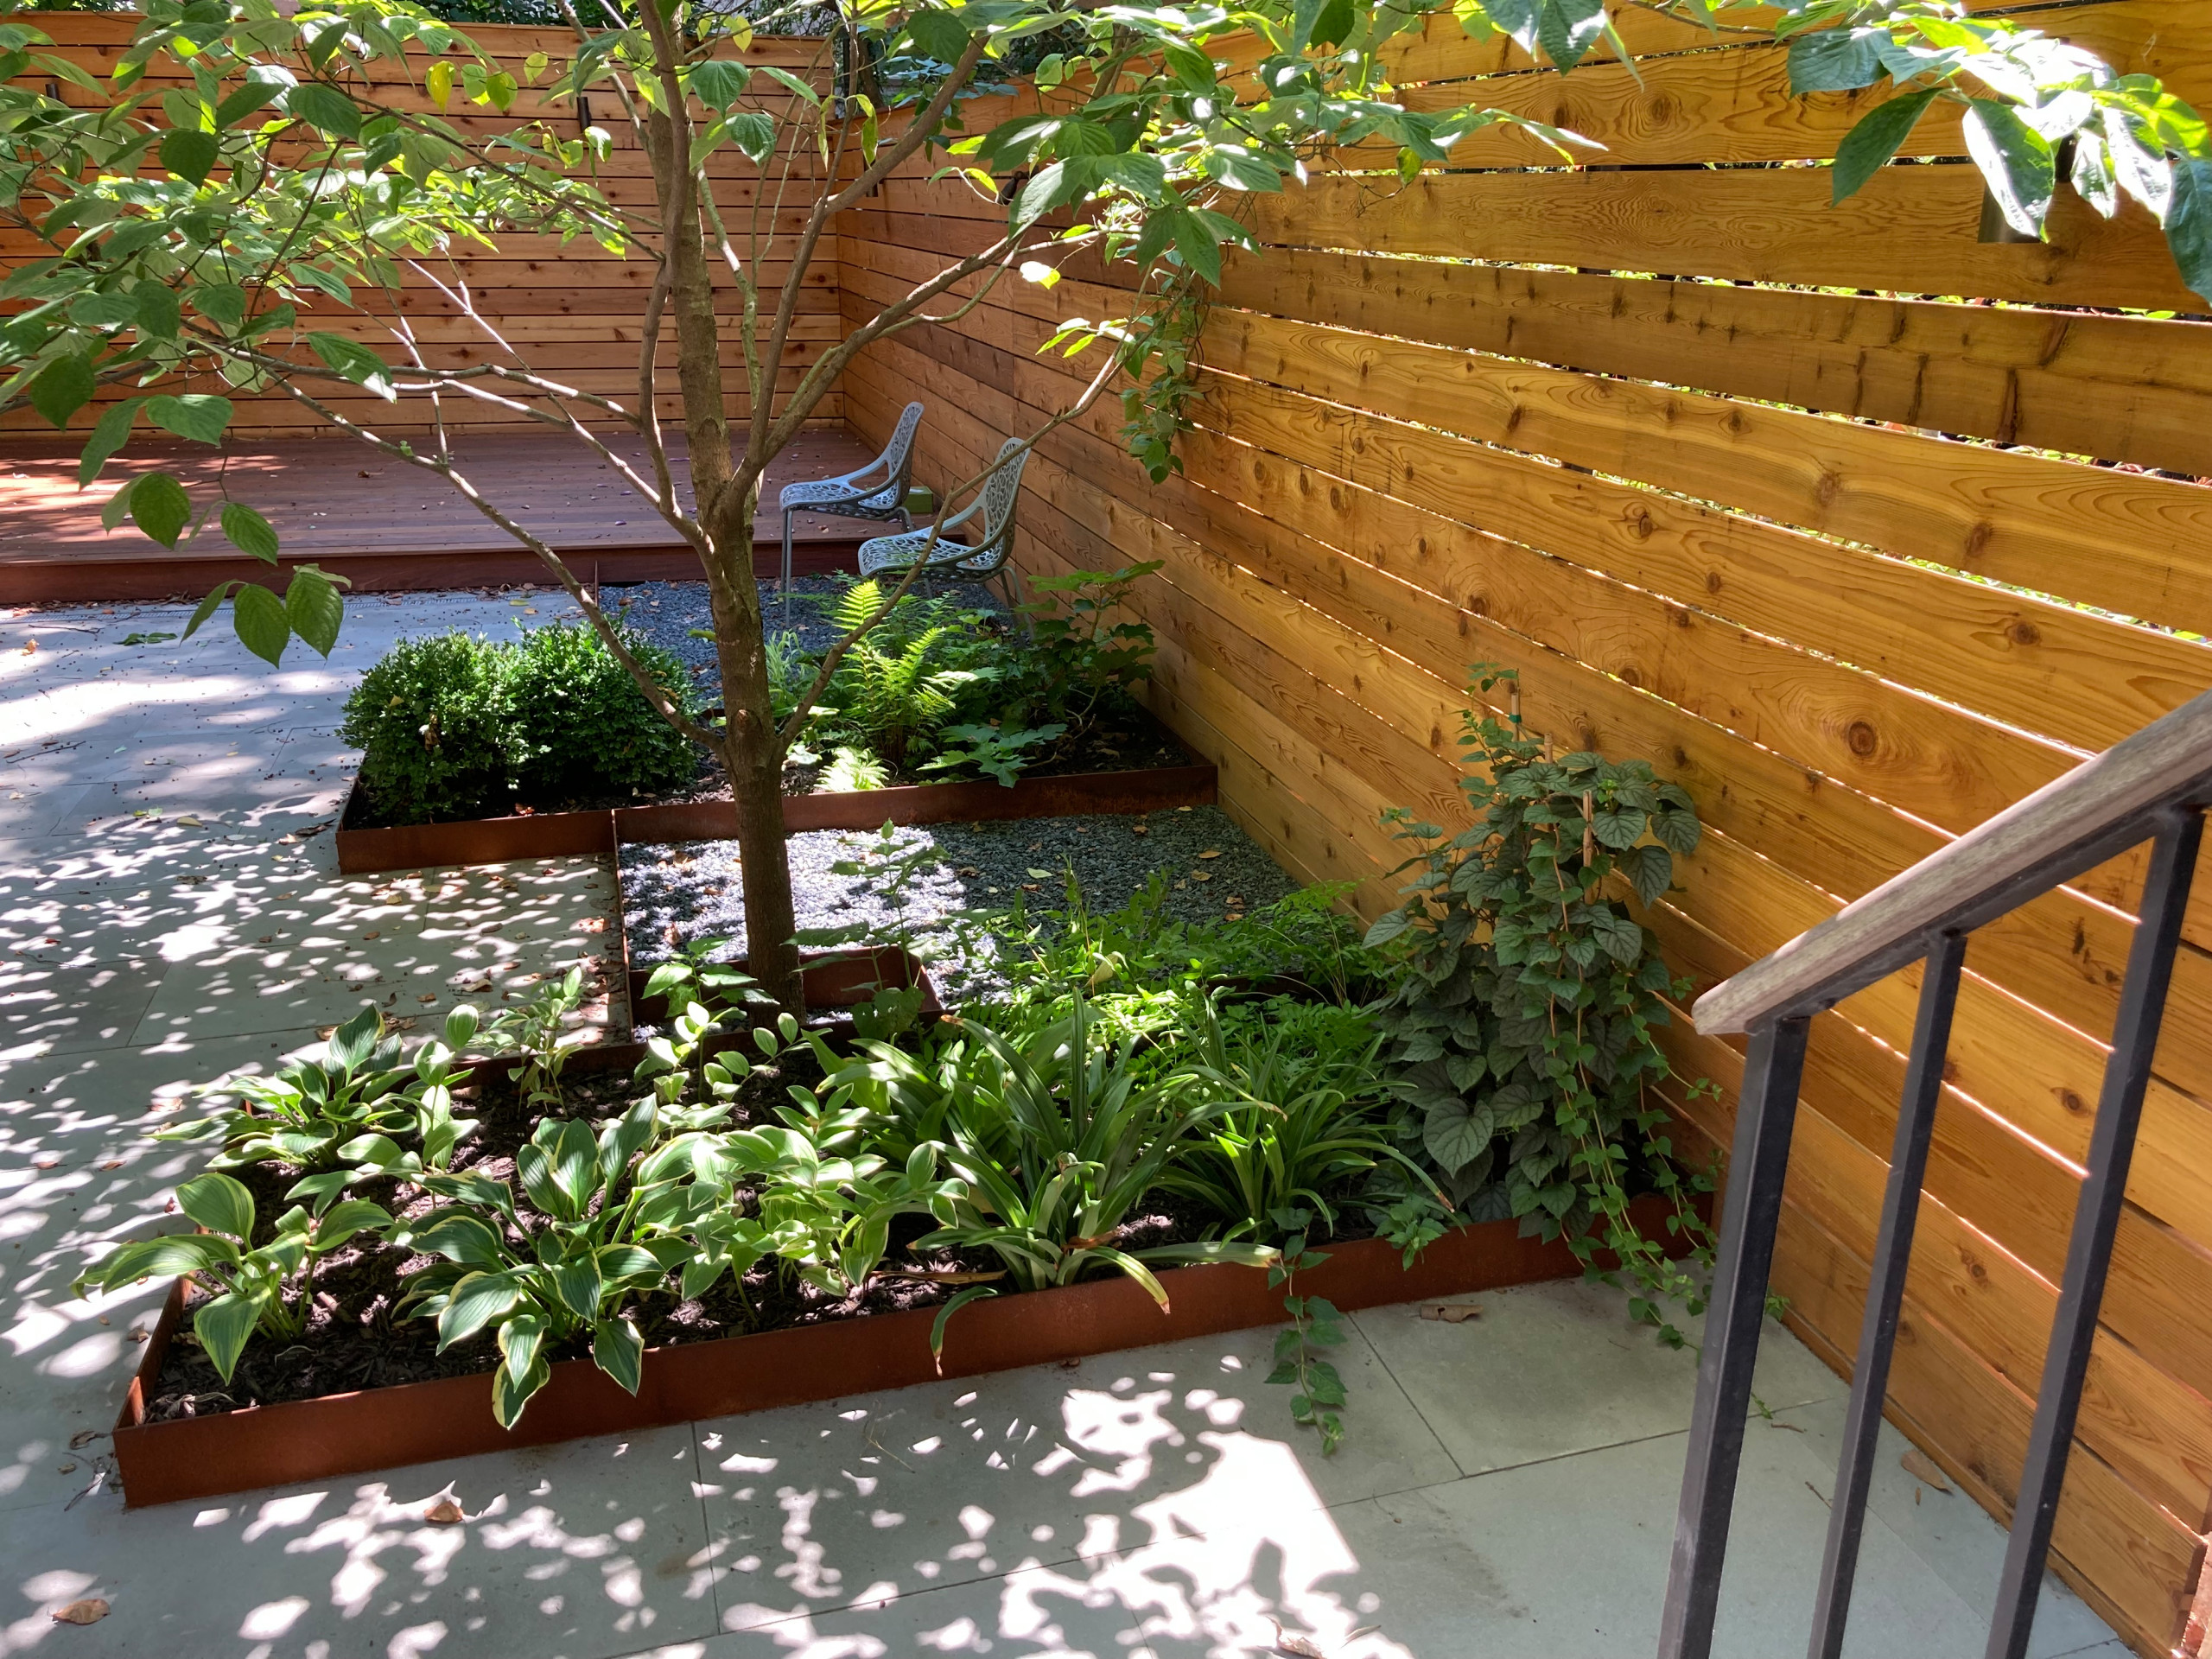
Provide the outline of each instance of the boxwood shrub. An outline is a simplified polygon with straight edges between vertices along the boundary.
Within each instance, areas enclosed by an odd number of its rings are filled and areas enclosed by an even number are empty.
[[[402,640],[369,671],[346,704],[341,736],[363,752],[360,782],[379,821],[413,824],[507,811],[515,802],[553,808],[580,798],[648,792],[679,785],[693,775],[696,762],[690,745],[665,725],[620,664],[586,624],[559,624],[532,630],[517,643],[455,632]],[[632,636],[626,641],[657,680],[687,709],[693,704],[687,675],[673,656]]]

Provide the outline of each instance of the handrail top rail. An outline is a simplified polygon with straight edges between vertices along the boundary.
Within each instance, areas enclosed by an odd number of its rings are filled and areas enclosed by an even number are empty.
[[[1922,955],[1932,934],[1976,926],[2149,836],[2145,817],[2164,805],[2202,801],[2212,789],[2212,691],[2207,691],[2009,807],[1700,997],[1692,1014],[1700,1033],[1743,1032],[1765,1021],[1818,1013]]]

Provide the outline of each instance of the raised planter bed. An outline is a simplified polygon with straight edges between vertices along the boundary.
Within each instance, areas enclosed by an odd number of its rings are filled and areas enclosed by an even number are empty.
[[[732,804],[715,801],[523,815],[423,825],[365,828],[366,802],[356,783],[335,835],[340,872],[353,874],[570,855],[613,855],[622,845],[734,838],[737,829]],[[873,830],[887,821],[901,825],[1098,814],[1135,815],[1187,805],[1212,804],[1217,798],[1217,769],[1205,764],[1024,779],[1009,786],[971,781],[785,797],[785,820],[787,830]]]
[[[138,1507],[842,1397],[1273,1324],[1283,1319],[1282,1294],[1259,1268],[1211,1264],[1160,1273],[1171,1305],[1162,1311],[1135,1282],[1118,1277],[975,1303],[952,1318],[940,1368],[928,1347],[936,1309],[920,1308],[648,1351],[638,1395],[629,1395],[588,1360],[561,1361],[513,1430],[499,1429],[492,1414],[490,1372],[160,1422],[145,1421],[143,1409],[183,1313],[183,1283],[173,1287],[113,1432],[126,1505]],[[1570,1276],[1579,1269],[1567,1245],[1523,1237],[1511,1221],[1471,1226],[1437,1241],[1408,1269],[1395,1248],[1376,1238],[1328,1246],[1328,1262],[1300,1276],[1298,1288],[1349,1310]]]

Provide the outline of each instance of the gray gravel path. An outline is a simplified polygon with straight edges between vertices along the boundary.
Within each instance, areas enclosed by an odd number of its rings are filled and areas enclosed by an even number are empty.
[[[1098,816],[914,827],[896,831],[897,849],[926,849],[930,857],[895,893],[917,938],[942,948],[950,945],[946,918],[1007,907],[1021,897],[1033,912],[1060,907],[1065,871],[1071,867],[1096,911],[1117,909],[1138,893],[1155,869],[1169,874],[1171,913],[1189,922],[1218,921],[1229,912],[1270,905],[1298,885],[1220,809],[1207,807],[1157,812],[1145,817]],[[734,842],[625,847],[620,869],[633,962],[666,960],[677,946],[705,938],[728,941],[715,954],[734,959],[746,952],[741,887]],[[870,832],[820,831],[793,836],[788,848],[800,929],[865,924],[879,934],[897,927],[901,907],[859,876],[833,874],[831,867],[876,849],[880,837]],[[988,988],[994,978],[988,959],[944,962],[933,971],[951,997],[971,996]]]
[[[704,582],[652,582],[607,588],[606,601],[627,606],[625,613],[630,624],[652,642],[671,652],[694,671],[695,683],[704,690],[719,687],[712,641],[692,637],[690,630],[712,627],[709,591]],[[808,601],[839,594],[849,582],[848,578],[827,575],[795,576],[787,620],[773,577],[762,583],[766,626],[771,637],[786,632],[797,636],[802,650],[819,652],[841,637],[823,605]],[[1003,611],[1004,606],[995,593],[979,584],[962,583],[931,589],[968,609]]]

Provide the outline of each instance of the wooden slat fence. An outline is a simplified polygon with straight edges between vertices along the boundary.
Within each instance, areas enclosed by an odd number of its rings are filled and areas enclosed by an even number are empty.
[[[1505,135],[1469,140],[1449,170],[1402,189],[1344,158],[1305,188],[1252,204],[1266,257],[1233,261],[1205,336],[1207,394],[1179,478],[1155,488],[1122,452],[1114,402],[1046,439],[1030,470],[1019,560],[1036,571],[1165,560],[1141,601],[1160,639],[1155,707],[1221,769],[1229,808],[1300,876],[1354,880],[1369,912],[1391,899],[1383,806],[1461,823],[1453,756],[1468,664],[1517,669],[1525,719],[1566,746],[1646,758],[1694,794],[1709,835],[1649,925],[1701,991],[2212,680],[2212,320],[2182,285],[2149,216],[2062,205],[2049,246],[1981,243],[1981,185],[1941,123],[1853,202],[1832,209],[1825,168],[1860,100],[1784,98],[1778,52],[1627,9],[1620,15],[1643,79],[1601,63],[1562,79],[1441,22],[1395,57],[1420,103],[1484,99],[1583,127],[1610,147],[1573,169]],[[2005,1516],[2017,1479],[2141,870],[2124,858],[1982,931],[1972,944],[1892,1384],[1891,1416],[1988,1510]],[[2186,1641],[2212,1500],[2212,882],[2192,909],[2056,1540],[2060,1570],[2145,1655]],[[1793,1328],[1840,1370],[1853,1352],[1917,987],[1906,974],[1816,1020],[1777,1272]],[[1051,290],[1004,283],[967,315],[874,346],[845,378],[850,423],[877,441],[910,396],[928,399],[921,476],[941,486],[1066,404],[1084,367],[1035,353],[1057,321],[1125,308],[1124,276],[1089,266]],[[850,321],[987,237],[1001,209],[919,176],[892,182],[843,224],[840,292]],[[2212,0],[2111,0],[2043,10],[2039,22],[2212,105]],[[1741,1053],[1680,1021],[1665,1039],[1681,1072],[1720,1083],[1720,1101],[1682,1104],[1681,1141],[1696,1155],[1726,1145]]]
[[[378,296],[369,296],[372,315],[305,307],[308,324],[358,337],[397,363],[404,361],[389,323],[401,322],[421,344],[425,363],[447,369],[519,359],[530,371],[581,391],[630,402],[637,396],[640,317],[654,272],[649,255],[613,255],[588,239],[493,233],[489,245],[466,244],[407,274],[394,315]],[[804,154],[794,162],[796,206],[774,199],[781,160],[772,158],[768,179],[728,146],[711,161],[717,203],[741,245],[760,207],[759,280],[780,285],[788,274],[788,241],[803,225],[818,162]],[[438,111],[415,80],[377,86],[397,108],[439,114],[465,132],[504,133],[536,117],[565,137],[578,131],[577,110],[525,87],[507,114],[471,104],[457,87],[445,110]],[[47,13],[34,19],[67,55],[104,80],[129,43],[137,19],[111,14]],[[613,136],[612,153],[596,171],[603,189],[618,206],[651,204],[651,165],[611,94],[605,90],[590,95],[593,121]],[[779,391],[786,391],[842,328],[834,260],[818,259],[810,272]],[[524,58],[543,50],[557,64],[574,52],[574,37],[558,29],[469,24],[464,31],[520,80]],[[244,441],[327,431],[318,417],[279,393],[241,399],[231,432]],[[826,78],[829,55],[819,40],[760,38],[741,59]],[[326,399],[342,413],[391,431],[428,422],[424,399],[400,408],[359,396]],[[454,427],[521,431],[535,425],[527,416],[458,396],[445,400],[445,420]],[[672,321],[664,327],[654,399],[663,418],[679,417]],[[733,413],[741,417],[748,404],[741,348],[732,340],[723,355]],[[28,233],[0,232],[0,266],[53,252]],[[0,425],[10,435],[48,431],[34,412],[19,410]],[[498,334],[496,341],[440,283],[449,290],[465,283],[469,302]],[[818,411],[825,423],[842,419],[842,391],[834,388]],[[63,98],[89,103],[90,96],[60,83]],[[777,92],[763,107],[783,108],[791,96]],[[610,424],[579,405],[588,425]],[[223,391],[213,379],[189,390]],[[734,311],[736,289],[722,278]]]

